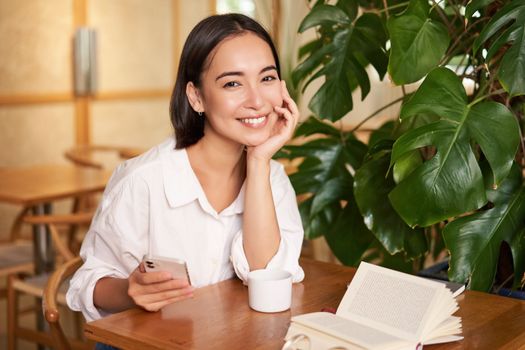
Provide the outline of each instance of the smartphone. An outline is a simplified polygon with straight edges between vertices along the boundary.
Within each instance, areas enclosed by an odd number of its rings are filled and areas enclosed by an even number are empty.
[[[170,273],[174,279],[186,279],[191,286],[191,283],[188,271],[186,262],[180,259],[176,259],[163,257],[154,257],[146,255],[143,258],[144,265],[147,272],[162,271],[166,271]]]

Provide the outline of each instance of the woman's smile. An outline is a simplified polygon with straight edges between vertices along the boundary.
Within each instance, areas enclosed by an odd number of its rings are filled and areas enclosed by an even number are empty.
[[[268,117],[266,116],[261,116],[257,117],[251,117],[239,119],[238,120],[245,126],[256,129],[265,127],[268,121]]]

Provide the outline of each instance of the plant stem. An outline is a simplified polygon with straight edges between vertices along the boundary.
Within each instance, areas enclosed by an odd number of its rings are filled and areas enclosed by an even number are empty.
[[[488,17],[483,17],[479,18],[475,21],[469,24],[465,29],[456,39],[449,49],[445,56],[452,56],[453,52],[453,51],[459,44],[465,35],[469,34],[469,30],[480,22],[489,19]],[[470,46],[467,50],[461,50],[464,52],[469,52],[471,48]],[[470,41],[473,41],[474,37],[469,37]]]
[[[403,100],[405,96],[398,98],[383,106],[365,118],[353,128],[348,132],[352,133],[355,131],[360,127],[366,122],[384,110],[397,103]]]
[[[442,9],[438,5],[439,2],[433,1],[434,5],[432,6],[437,9],[436,11],[443,21],[445,25],[446,25],[448,30],[452,37],[452,33],[454,32],[453,28],[454,29],[451,24],[448,20],[445,14]]]
[[[503,89],[499,89],[497,90],[492,92],[477,98],[472,102],[468,104],[469,107],[474,105],[483,100],[491,96],[498,95],[506,91]]]
[[[345,139],[344,133],[345,135],[343,128],[344,130],[344,127],[342,119],[340,119],[339,122],[339,134],[342,142],[344,143]]]
[[[503,289],[504,285],[514,278],[514,273],[512,273],[495,289],[495,293],[497,294],[501,289],[502,287]]]
[[[389,17],[389,10],[387,2],[387,0],[383,0],[384,11],[385,9],[387,20]]]
[[[377,13],[388,12],[388,10],[395,9],[395,8],[407,6],[410,3],[408,2],[404,2],[402,3],[396,4],[382,9],[378,9],[373,11],[366,11],[366,10],[363,12],[370,12]]]

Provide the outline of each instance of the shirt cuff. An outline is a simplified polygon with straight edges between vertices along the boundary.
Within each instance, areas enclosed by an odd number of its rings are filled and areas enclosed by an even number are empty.
[[[106,312],[95,307],[93,295],[97,281],[104,277],[126,278],[112,267],[102,266],[92,259],[88,259],[75,274],[70,282],[69,288],[66,295],[67,304],[73,311],[81,311],[87,322],[93,321],[107,316],[111,313]]]
[[[286,240],[286,238],[281,237],[280,245],[276,254],[271,259],[266,266],[265,269],[281,269],[289,272],[292,276],[292,282],[295,283],[301,282],[304,278],[304,272],[298,262],[301,246],[295,247],[293,243]],[[247,285],[248,274],[250,271],[249,265],[244,251],[242,235],[242,229],[235,236],[232,242],[231,253],[230,260],[237,276]]]

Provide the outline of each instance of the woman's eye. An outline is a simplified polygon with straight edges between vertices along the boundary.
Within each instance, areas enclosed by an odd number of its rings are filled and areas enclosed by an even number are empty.
[[[230,81],[230,82],[225,83],[223,87],[227,88],[236,87],[240,85],[238,82],[234,81]]]
[[[266,76],[261,80],[265,82],[277,80],[278,79],[274,76]]]

